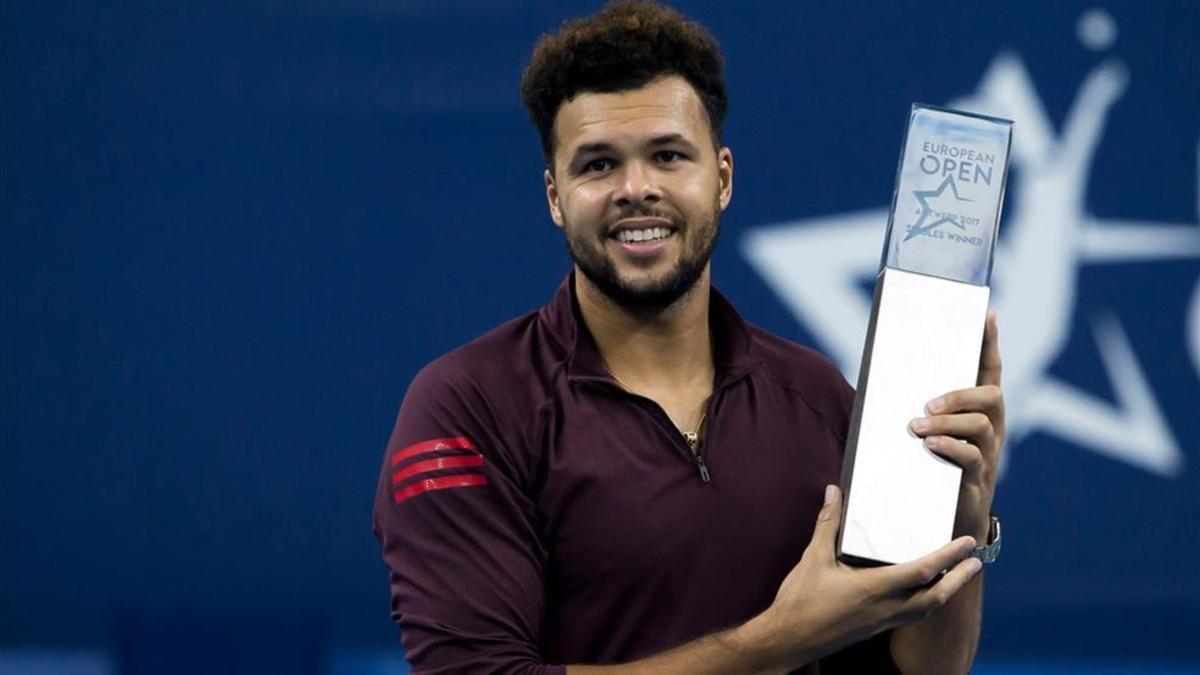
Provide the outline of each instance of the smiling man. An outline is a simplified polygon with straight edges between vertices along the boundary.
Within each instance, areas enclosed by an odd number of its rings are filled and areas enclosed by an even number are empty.
[[[967,673],[978,638],[982,589],[974,546],[985,538],[1004,426],[994,318],[986,329],[980,386],[941,397],[912,427],[932,448],[965,468],[954,542],[922,559],[885,568],[855,569],[838,563],[833,552],[842,506],[837,486],[854,391],[821,355],[747,324],[710,282],[710,258],[733,190],[734,156],[720,141],[726,102],[719,47],[705,29],[656,4],[618,3],[540,39],[525,73],[521,92],[542,140],[545,191],[551,219],[562,230],[575,265],[546,307],[507,323],[424,367],[409,388],[388,448],[375,506],[375,528],[391,573],[392,610],[414,672],[619,673],[843,672]]]
[[[640,308],[654,314],[672,307],[687,292],[697,290],[697,282],[706,272],[717,235],[719,217],[732,196],[733,163],[729,148],[715,148],[706,113],[694,88],[680,75],[664,75],[632,91],[578,95],[560,106],[550,133],[556,133],[552,160],[544,175],[552,220],[564,230],[573,259],[595,290],[621,307]]]

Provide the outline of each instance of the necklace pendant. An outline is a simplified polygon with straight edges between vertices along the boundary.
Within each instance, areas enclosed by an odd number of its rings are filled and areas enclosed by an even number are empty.
[[[693,451],[697,449],[699,440],[697,432],[690,432],[686,431],[682,432],[684,437],[686,441],[689,446]]]

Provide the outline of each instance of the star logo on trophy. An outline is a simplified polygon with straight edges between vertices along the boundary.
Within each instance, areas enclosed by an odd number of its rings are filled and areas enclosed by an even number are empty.
[[[960,196],[952,176],[947,175],[936,190],[914,190],[914,196],[921,206],[917,221],[909,227],[908,231],[903,241],[905,242],[935,229],[942,224],[948,223],[965,231],[965,227],[955,219],[957,215],[948,211],[936,209],[931,206],[929,200],[936,199],[941,203],[943,193],[949,188],[955,201],[968,202],[974,201]],[[930,217],[934,218],[932,222],[925,224]]]

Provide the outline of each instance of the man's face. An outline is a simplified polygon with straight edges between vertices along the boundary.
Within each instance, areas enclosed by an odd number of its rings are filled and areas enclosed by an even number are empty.
[[[728,148],[715,149],[704,108],[694,89],[681,77],[669,75],[641,88],[617,93],[581,93],[561,106],[555,119],[555,169],[544,174],[552,220],[564,230],[571,255],[585,276],[610,298],[629,309],[664,309],[688,291],[706,270],[717,237],[720,213],[727,207],[732,193],[732,155]]]

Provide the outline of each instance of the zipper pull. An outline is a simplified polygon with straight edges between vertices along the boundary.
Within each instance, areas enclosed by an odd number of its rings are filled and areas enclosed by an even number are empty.
[[[699,437],[697,432],[682,432],[696,464],[701,478],[704,483],[710,482],[710,474],[699,446]]]

